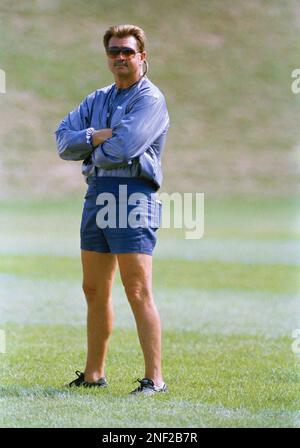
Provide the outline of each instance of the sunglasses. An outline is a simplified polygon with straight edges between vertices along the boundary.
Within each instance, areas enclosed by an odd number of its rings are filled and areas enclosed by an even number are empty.
[[[108,47],[106,50],[107,56],[113,59],[117,58],[121,53],[127,59],[128,59],[134,56],[138,53],[142,53],[139,51],[137,51],[132,48],[128,47],[124,47],[112,46],[113,47]]]

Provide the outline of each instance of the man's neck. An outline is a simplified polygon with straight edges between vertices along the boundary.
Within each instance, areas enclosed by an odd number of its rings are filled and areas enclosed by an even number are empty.
[[[142,77],[143,76],[139,76],[133,79],[128,79],[120,78],[122,79],[116,77],[115,79],[115,83],[118,89],[125,89],[130,87],[134,84],[138,82]]]

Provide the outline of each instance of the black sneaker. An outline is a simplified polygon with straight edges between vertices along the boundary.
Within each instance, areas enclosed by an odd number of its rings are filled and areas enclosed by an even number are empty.
[[[140,383],[140,386],[131,392],[130,391],[130,395],[140,395],[138,394],[147,395],[152,395],[159,392],[166,392],[168,391],[167,386],[165,383],[160,387],[155,386],[153,381],[150,379],[146,378],[142,379],[143,380],[138,379],[135,381]]]
[[[65,386],[72,387],[84,387],[88,388],[93,387],[107,387],[108,385],[105,377],[100,378],[98,381],[90,383],[84,381],[84,373],[79,371],[76,371],[77,378]]]

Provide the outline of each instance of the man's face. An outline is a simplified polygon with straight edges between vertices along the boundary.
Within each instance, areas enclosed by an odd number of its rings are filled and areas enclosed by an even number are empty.
[[[125,47],[133,49],[137,52],[136,54],[129,57],[126,57],[123,53],[119,53],[116,58],[112,58],[108,57],[108,64],[109,68],[114,75],[120,78],[125,78],[137,77],[140,75],[142,63],[146,56],[146,52],[138,53],[138,49],[137,42],[134,36],[127,36],[129,37],[120,38],[112,37],[109,42],[109,47]]]

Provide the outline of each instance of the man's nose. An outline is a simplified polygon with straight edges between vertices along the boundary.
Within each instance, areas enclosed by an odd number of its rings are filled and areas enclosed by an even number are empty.
[[[126,59],[123,55],[122,57],[118,57],[116,60],[116,62],[117,64],[124,63]]]

